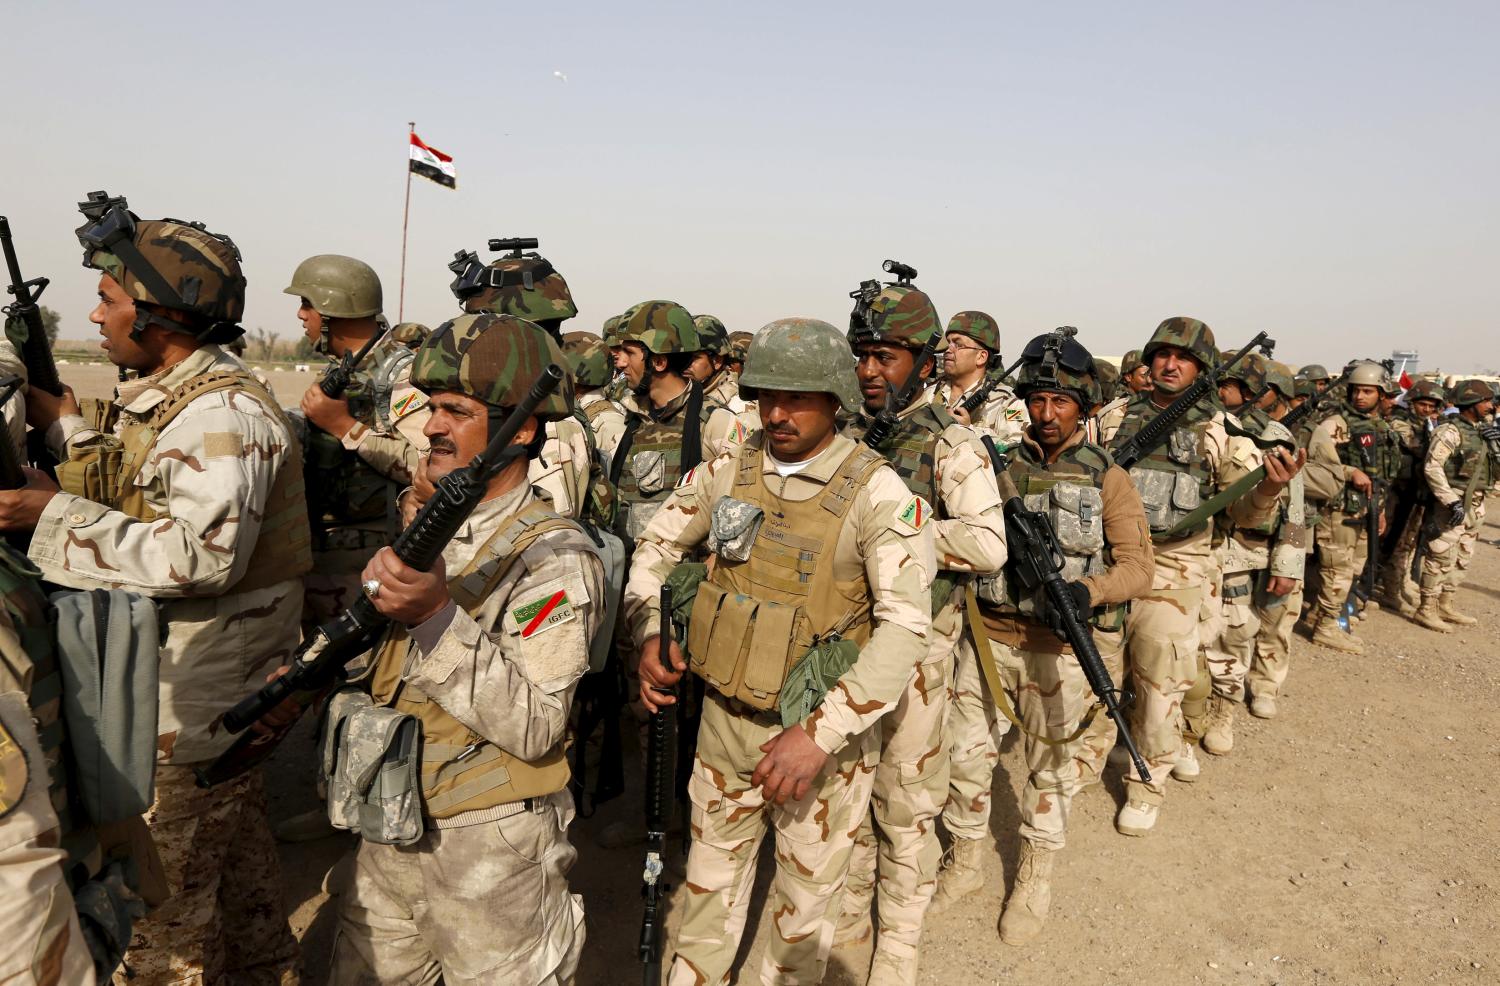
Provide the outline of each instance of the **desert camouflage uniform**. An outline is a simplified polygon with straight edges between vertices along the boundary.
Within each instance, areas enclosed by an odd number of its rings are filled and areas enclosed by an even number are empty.
[[[912,494],[934,513],[932,524],[938,564],[949,595],[933,614],[927,649],[894,710],[880,722],[881,756],[875,779],[871,810],[861,824],[853,852],[840,924],[861,926],[868,920],[878,881],[879,932],[883,950],[896,954],[916,954],[923,918],[934,893],[941,854],[935,823],[948,796],[948,747],[944,735],[955,648],[964,630],[963,589],[953,586],[967,574],[993,575],[1006,560],[1002,506],[989,456],[973,431],[926,402],[903,409],[893,436],[877,450],[888,457]],[[939,430],[919,467],[916,460],[890,448],[905,436],[930,433],[934,416]],[[858,440],[871,423],[863,415],[845,430],[850,438]]]
[[[1009,387],[1001,383],[992,390],[982,405],[971,416],[971,426],[978,434],[991,436],[1003,450],[1018,443],[1030,419],[1025,402]],[[985,378],[981,377],[979,381],[962,392],[955,392],[955,386],[945,380],[936,386],[936,400],[950,411],[975,391],[985,385]]]
[[[1089,440],[1097,444],[1106,445],[1111,442],[1125,418],[1127,409],[1134,395],[1128,391],[1121,394],[1101,407],[1099,411],[1089,419]]]
[[[622,407],[599,392],[591,392],[578,395],[576,404],[579,410],[588,421],[592,429],[596,447],[606,467],[613,459],[625,431],[625,416]]]
[[[561,759],[561,785],[551,793],[434,819],[424,791],[425,832],[416,844],[402,848],[361,840],[339,893],[339,929],[330,981],[337,986],[385,983],[510,984],[537,986],[571,982],[585,939],[582,899],[568,890],[567,876],[577,856],[565,833],[574,813],[561,752],[573,689],[587,667],[589,642],[599,629],[604,574],[582,531],[570,526],[542,533],[521,551],[472,615],[453,604],[423,624],[389,638],[376,663],[372,685],[383,704],[388,687],[404,697],[416,690],[477,737],[471,763],[482,764],[493,749],[529,764]],[[506,521],[524,512],[550,517],[526,484],[479,505],[442,552],[447,572],[456,583]],[[529,631],[528,606],[551,599],[559,589],[567,595],[539,630]]]
[[[1,408],[11,441],[16,449],[23,452],[20,458],[24,459],[24,450],[26,446],[26,417],[24,399],[26,388],[27,374],[24,363],[8,338],[0,335],[0,374],[17,376],[24,384],[18,388]]]
[[[627,452],[628,458],[620,470],[622,512],[627,510],[633,514],[626,529],[633,541],[636,532],[643,530],[656,511],[667,500],[663,495],[682,478],[676,467],[677,456],[667,455],[663,473],[665,481],[661,489],[641,490],[645,498],[638,500],[627,490],[628,484],[640,482],[633,474],[641,443],[635,441]],[[742,445],[752,434],[730,411],[704,396],[700,424],[700,462],[707,462]],[[628,424],[632,416],[641,419],[641,427],[648,423],[682,432],[683,413],[691,395],[691,387],[660,407],[653,408],[643,399],[628,392],[622,402]]]
[[[1437,504],[1437,533],[1430,537],[1422,564],[1420,589],[1423,599],[1439,595],[1450,597],[1467,577],[1479,531],[1483,524],[1486,495],[1500,474],[1476,425],[1459,415],[1453,415],[1442,419],[1432,435],[1422,472]],[[1452,506],[1465,501],[1467,516],[1460,522],[1453,522]]]
[[[1422,473],[1430,432],[1428,420],[1410,407],[1397,407],[1387,421],[1396,438],[1401,456],[1399,474],[1392,486],[1393,499],[1415,502],[1425,482]],[[1399,604],[1418,592],[1409,574],[1421,526],[1426,520],[1425,511],[1413,509],[1408,514],[1403,530],[1395,533],[1393,551],[1384,559],[1382,576],[1388,600]]]
[[[669,978],[674,985],[726,983],[749,909],[759,845],[768,826],[775,830],[777,869],[770,905],[774,930],[760,975],[766,983],[814,983],[822,981],[855,831],[866,814],[878,759],[878,733],[870,727],[895,707],[926,649],[934,559],[931,527],[922,516],[906,512],[914,498],[890,468],[872,460],[868,481],[857,488],[842,518],[821,539],[838,583],[869,583],[872,632],[857,661],[800,727],[831,757],[805,799],[782,806],[766,803],[749,781],[762,744],[781,732],[779,715],[761,712],[710,689],[704,708],[691,783],[693,841],[688,863],[686,909]],[[759,456],[759,479],[783,504],[801,503],[823,494],[849,456],[861,453],[847,437],[839,437],[797,474],[781,478],[755,438],[735,454],[722,456],[696,469],[674,490],[639,541],[626,590],[625,613],[638,646],[658,631],[657,599],[666,573],[706,541],[712,505],[731,493],[744,456]],[[768,515],[757,544],[773,532],[784,538]]]
[[[282,911],[280,876],[257,772],[204,792],[194,788],[191,769],[225,751],[235,738],[218,727],[223,714],[275,668],[287,662],[298,643],[304,567],[287,567],[284,580],[239,590],[261,537],[263,513],[283,470],[301,470],[300,448],[279,408],[250,389],[204,392],[157,434],[134,487],[158,519],[148,522],[73,494],[59,493],[46,505],[33,535],[29,554],[49,581],[75,588],[123,588],[157,598],[165,634],[161,650],[157,796],[148,819],[166,869],[171,899],[138,926],[126,960],[136,984],[219,981],[226,974],[241,982],[295,983],[298,950]],[[204,374],[238,371],[238,360],[209,344],[157,376],[121,383],[115,402],[125,420],[145,419],[175,391]],[[65,417],[48,433],[62,459],[96,445],[99,433],[80,417]],[[300,524],[265,534],[280,551],[306,556],[307,530],[299,479],[294,488]]]
[[[1256,586],[1252,599],[1253,618],[1258,627],[1253,645],[1254,652],[1247,680],[1252,695],[1277,697],[1289,673],[1291,635],[1300,613],[1304,595],[1308,549],[1313,539],[1307,523],[1305,473],[1299,472],[1280,496],[1277,525],[1270,545],[1267,580]],[[1294,589],[1285,596],[1271,596],[1268,586],[1269,577],[1283,576],[1297,580]]]

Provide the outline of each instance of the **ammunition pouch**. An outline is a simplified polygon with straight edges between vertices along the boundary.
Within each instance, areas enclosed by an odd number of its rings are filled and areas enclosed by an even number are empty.
[[[812,646],[788,671],[778,704],[782,724],[785,729],[801,722],[822,704],[823,700],[842,675],[852,667],[859,656],[860,648],[856,642],[833,636]]]
[[[1151,533],[1156,534],[1170,530],[1177,522],[1198,507],[1201,501],[1201,491],[1198,479],[1189,473],[1146,468],[1138,465],[1131,468],[1129,474],[1140,494]],[[1184,534],[1192,534],[1198,531],[1188,531]]]
[[[795,641],[797,628],[804,620],[802,607],[755,599],[704,580],[698,587],[690,616],[688,637],[691,670],[722,695],[763,711],[773,709],[791,667],[800,656]]]
[[[73,445],[67,460],[58,464],[55,470],[56,479],[62,491],[104,505],[113,506],[118,480],[121,474],[125,448],[118,438],[109,434],[100,434]]]
[[[385,845],[409,845],[421,839],[424,829],[420,793],[420,723],[414,716],[387,707],[375,706],[368,694],[351,688],[337,691],[329,701],[323,728],[321,769],[327,792],[328,818],[334,827],[359,833],[364,840]]]

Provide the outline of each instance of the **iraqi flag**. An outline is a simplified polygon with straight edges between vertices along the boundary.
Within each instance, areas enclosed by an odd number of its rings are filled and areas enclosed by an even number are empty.
[[[456,189],[456,170],[450,156],[428,146],[413,132],[410,135],[409,162],[409,170],[413,173],[429,179],[448,188]]]

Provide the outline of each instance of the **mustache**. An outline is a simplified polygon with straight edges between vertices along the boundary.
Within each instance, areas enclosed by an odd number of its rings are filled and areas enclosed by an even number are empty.
[[[439,437],[431,440],[429,444],[430,451],[439,451],[451,454],[457,451],[456,446],[448,439]]]

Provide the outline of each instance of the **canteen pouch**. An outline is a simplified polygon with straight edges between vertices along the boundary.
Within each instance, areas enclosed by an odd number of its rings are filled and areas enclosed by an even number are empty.
[[[813,646],[789,669],[778,703],[782,726],[788,728],[801,722],[822,704],[823,700],[842,675],[853,666],[859,655],[859,644],[835,636]]]
[[[667,471],[666,452],[659,450],[649,450],[634,453],[631,460],[631,469],[638,489],[642,494],[651,495],[664,491],[667,487]]]
[[[774,709],[788,670],[798,656],[795,638],[802,607],[756,600],[705,581],[699,585],[694,601],[689,628],[690,669],[718,692],[760,710]]]
[[[323,760],[329,819],[333,827],[358,832],[365,841],[389,845],[409,845],[419,840],[424,831],[420,794],[420,723],[414,716],[374,704],[367,694],[350,688],[337,692],[329,701],[324,726]]]
[[[56,466],[55,473],[58,484],[63,491],[100,504],[113,505],[124,454],[123,443],[113,435],[99,434],[80,441],[70,449],[69,458]]]
[[[724,495],[716,501],[712,509],[707,545],[710,552],[731,562],[743,562],[748,560],[751,547],[764,519],[764,513],[761,507]]]

